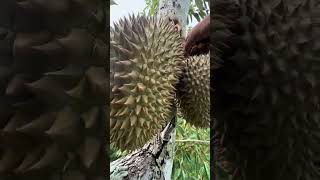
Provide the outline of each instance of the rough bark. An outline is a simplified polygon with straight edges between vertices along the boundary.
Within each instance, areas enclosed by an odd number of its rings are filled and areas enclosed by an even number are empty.
[[[174,118],[165,128],[161,133],[156,135],[156,136],[152,142],[148,143],[142,148],[133,152],[126,156],[115,161],[111,163],[111,180],[120,180],[125,179],[123,180],[150,179],[167,179],[168,177],[165,178],[166,175],[165,170],[167,167],[167,161],[171,158],[166,149],[167,145],[171,138],[171,135],[174,130],[175,124],[175,115]]]
[[[150,179],[155,180],[160,180],[164,179],[167,180],[171,179],[175,146],[175,136],[176,108],[173,109],[171,120],[161,133],[156,135],[153,141],[144,145],[144,147],[131,153],[126,156],[115,161],[111,163],[110,174],[110,178],[113,180],[134,180],[139,179],[148,180]],[[184,38],[186,35],[186,29],[188,12],[189,10],[190,0],[159,0],[159,5],[158,16],[170,18],[172,20],[177,19],[181,28],[181,34]]]

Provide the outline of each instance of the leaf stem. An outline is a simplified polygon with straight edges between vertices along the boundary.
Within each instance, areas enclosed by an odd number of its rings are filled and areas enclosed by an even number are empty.
[[[176,140],[176,142],[180,142],[185,143],[192,142],[204,144],[210,144],[210,141],[206,140],[202,140],[190,139],[187,139],[183,140]]]

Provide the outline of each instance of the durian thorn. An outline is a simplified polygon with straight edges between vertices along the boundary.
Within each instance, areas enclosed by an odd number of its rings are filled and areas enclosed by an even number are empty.
[[[131,71],[128,75],[130,78],[135,79],[139,76],[138,75],[137,71]]]
[[[119,112],[119,116],[122,116],[128,113],[129,112],[129,108],[127,107],[125,107],[121,112],[120,114]]]
[[[155,79],[151,78],[153,79],[150,79],[150,83],[153,85],[157,84],[156,83]]]
[[[121,110],[117,110],[117,111],[114,116],[115,117],[120,117],[121,116],[120,113],[121,115]]]
[[[132,140],[131,138],[127,138],[126,143],[125,141],[125,146],[128,146]],[[133,133],[132,134],[133,130],[132,128],[131,130],[128,137],[132,137]]]
[[[143,61],[143,63],[146,63],[144,64],[148,63],[148,59],[145,55],[145,53],[141,53],[140,56]]]
[[[114,93],[120,88],[116,85],[110,84],[110,88],[111,86],[112,88],[111,92]]]
[[[116,125],[111,129],[114,131],[118,131],[118,130],[121,126],[122,125],[122,121],[121,120],[117,120],[116,123]]]
[[[117,76],[120,77],[121,79],[125,79],[124,80],[129,78],[130,77],[127,73],[126,75]]]
[[[137,83],[137,87],[140,92],[144,92],[146,88],[146,86],[142,83]]]
[[[147,128],[150,129],[150,123],[151,125],[150,121],[147,121],[146,124]]]
[[[134,98],[131,94],[127,99],[125,103],[123,104],[128,105],[134,105],[135,103],[135,102]]]
[[[130,91],[133,93],[134,94],[138,92],[138,87],[136,87]]]
[[[123,85],[122,87],[118,88],[119,90],[125,94],[133,94],[131,92],[131,88],[130,90],[129,85]]]
[[[138,42],[139,40],[139,44],[144,44],[144,42],[138,34],[137,34],[135,29],[136,29],[134,25],[133,27],[133,32],[134,40],[135,38]]]
[[[143,50],[143,45],[142,47],[137,45],[136,43],[129,41],[128,42],[128,43],[131,47],[132,48],[137,52],[141,52],[142,48]]]
[[[123,60],[125,61],[119,61],[115,62],[115,64],[122,67],[129,68],[132,64],[132,62],[128,60]]]
[[[146,32],[146,28],[144,28],[144,26],[140,24],[138,24],[139,29],[138,27],[139,31],[140,29],[140,33],[143,37],[144,43],[147,44],[148,44],[148,39],[150,42],[150,40],[147,36]]]
[[[163,101],[160,99],[155,100],[161,105],[163,105]]]
[[[131,62],[135,64],[139,63],[139,59],[135,58],[134,59],[130,59]]]
[[[110,127],[109,125],[110,129],[113,129],[116,123],[116,122],[117,121],[112,118],[110,118]]]
[[[140,119],[139,117],[140,126],[143,127],[143,126],[146,121],[146,119],[141,117]]]
[[[136,137],[138,137],[140,136],[142,129],[138,127],[136,129]],[[138,139],[140,138],[136,138]]]
[[[125,97],[121,99],[117,101],[116,102],[116,98],[114,104],[116,104],[120,105],[124,103],[125,101],[126,103],[126,98]],[[112,102],[112,104],[113,104],[113,103]]]
[[[129,128],[129,123],[131,122],[127,121],[124,121],[122,124],[121,129],[120,127],[121,130]]]
[[[148,96],[144,95],[142,95],[143,102],[146,104],[148,104]]]
[[[142,107],[141,105],[136,105],[136,110],[135,108],[136,115],[139,115],[141,111]]]
[[[131,116],[130,117],[130,124],[131,126],[135,126],[135,125],[137,122],[137,116],[133,115]]]
[[[123,54],[127,56],[128,57],[132,57],[133,56],[133,52],[130,51],[118,45],[117,45],[112,46],[111,44],[111,47],[115,49],[117,51],[121,52],[121,54]]]
[[[138,104],[141,100],[141,95],[140,95],[136,97],[136,101]]]

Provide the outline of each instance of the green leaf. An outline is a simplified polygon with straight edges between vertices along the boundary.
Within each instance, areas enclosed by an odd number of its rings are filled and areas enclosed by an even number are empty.
[[[208,164],[206,163],[204,163],[205,170],[207,179],[210,179],[210,169]]]
[[[192,160],[189,154],[185,154],[187,155],[185,156],[187,160],[191,163],[192,163]]]
[[[176,175],[178,178],[181,174],[181,169],[177,169],[176,171]]]
[[[197,6],[199,10],[203,10],[204,9],[203,2],[202,0],[195,0],[196,6]]]
[[[186,175],[184,171],[182,171],[182,179],[186,179]]]
[[[199,14],[202,19],[206,16],[206,15],[205,11],[199,11]]]
[[[193,13],[193,15],[197,20],[199,23],[201,21],[200,17],[198,13]]]
[[[195,133],[196,134],[191,134],[190,137],[190,139],[199,139],[199,135]]]
[[[172,177],[173,180],[187,179],[192,180],[204,179],[208,179],[207,177],[205,163],[209,169],[210,162],[209,145],[205,145],[200,143],[184,142],[179,144],[178,142],[175,150],[174,167],[174,173]],[[178,118],[177,125],[177,133],[176,135],[177,139],[190,139],[203,140],[210,139],[210,133],[209,128],[206,129],[196,128],[188,123],[182,118]],[[182,171],[179,173],[178,175],[178,171]]]

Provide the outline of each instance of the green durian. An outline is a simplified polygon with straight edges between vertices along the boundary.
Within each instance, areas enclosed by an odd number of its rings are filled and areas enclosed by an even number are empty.
[[[205,128],[210,126],[210,58],[208,53],[207,55],[191,56],[184,61],[183,72],[181,78],[177,87],[177,98],[178,98],[182,114],[186,121],[196,127],[201,127]]]
[[[0,154],[0,179],[7,180],[23,179],[28,180],[61,179],[65,180],[105,178],[105,169],[106,156],[104,146],[106,129],[107,89],[108,82],[106,69],[107,65],[107,47],[105,23],[106,15],[105,10],[107,6],[105,0],[88,1],[56,0],[1,0],[0,5]]]
[[[183,40],[170,22],[166,20],[146,17],[142,16],[129,16],[131,17],[122,19],[111,28],[110,37],[110,59],[111,99],[110,126],[111,142],[117,147],[123,150],[133,150],[142,146],[166,125],[171,111],[171,107],[175,94],[175,86],[178,81],[178,77],[181,72],[181,65],[184,57],[182,44]]]
[[[228,170],[235,180],[281,180],[285,179],[296,180],[311,180],[320,179],[320,171],[315,162],[319,162],[320,148],[320,111],[319,104],[320,92],[319,75],[320,64],[319,1],[313,0],[273,0],[269,1],[261,0],[242,0],[238,1],[230,0],[215,0],[213,4],[213,22],[217,25],[213,27],[213,46],[222,62],[220,68],[214,70],[213,80],[214,88],[214,116],[216,122],[214,126],[214,141],[216,148],[215,159],[227,162]]]

